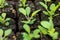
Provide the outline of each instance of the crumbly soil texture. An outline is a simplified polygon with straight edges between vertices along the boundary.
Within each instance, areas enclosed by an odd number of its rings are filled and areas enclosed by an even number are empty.
[[[8,36],[8,40],[23,40],[23,37],[21,33],[26,31],[23,29],[23,22],[22,24],[21,20],[26,20],[25,16],[19,13],[21,12],[18,11],[19,5],[18,7],[19,0],[6,0],[8,4],[9,2],[10,6],[8,8],[7,6],[2,9],[0,9],[0,15],[2,12],[6,12],[7,14],[6,19],[7,17],[11,18],[10,25],[10,27],[3,27],[5,26],[1,27],[6,30],[6,29],[11,28],[13,29],[13,33],[12,31],[11,35]],[[44,10],[46,9],[42,8],[43,7],[39,4],[37,3],[44,0],[27,0],[27,4],[30,5],[31,11],[32,12],[38,9],[41,9],[42,11],[38,12],[37,16],[36,14],[36,18],[37,20],[33,23],[35,24],[30,25],[31,31],[32,31],[37,28],[40,23],[40,21],[45,20],[49,17],[45,15],[41,12]],[[60,11],[58,8],[57,13],[59,13],[59,16],[54,17],[53,21],[55,26],[56,31],[58,31],[59,32],[59,36],[57,40],[60,40]],[[52,40],[52,38],[50,36],[46,35],[41,35],[43,36],[37,39],[33,38],[32,40]],[[48,6],[52,3],[53,3],[57,4],[60,0],[52,0],[52,2],[47,4]]]

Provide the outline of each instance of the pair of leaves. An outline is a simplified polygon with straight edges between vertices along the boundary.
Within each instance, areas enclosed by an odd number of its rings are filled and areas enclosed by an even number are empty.
[[[9,24],[8,20],[9,22],[10,20],[10,18],[6,18],[6,13],[2,13],[0,17],[0,21],[1,23],[6,25],[7,27]]]
[[[25,8],[25,4],[27,0],[21,0],[22,3]]]
[[[39,29],[34,30],[33,33],[30,33],[30,27],[27,24],[24,24],[23,28],[24,28],[27,33],[24,33],[24,35],[28,36],[30,38],[34,37],[34,38],[39,38],[40,36],[39,33],[40,32]],[[28,35],[30,35],[30,37]],[[28,34],[27,34],[28,33]]]
[[[27,9],[21,8],[19,8],[19,13],[20,11],[23,15],[28,16],[29,16],[30,12],[30,7],[25,8]]]
[[[9,22],[10,18],[6,18],[6,13],[2,13],[1,18],[5,19],[5,17],[7,22],[8,20]]]
[[[56,7],[54,3],[53,2],[50,6],[50,10],[52,11],[43,11],[44,14],[50,16],[50,15],[54,15],[54,13],[55,9],[54,11],[55,7]]]
[[[5,37],[9,35],[11,35],[9,34],[13,31],[11,29],[7,29],[9,30],[6,30],[4,34]],[[0,30],[0,36],[2,36],[3,34],[3,30],[1,28]]]
[[[43,11],[44,14],[49,16],[50,14],[53,15],[54,14],[55,4],[51,4],[50,7],[50,9],[51,11]],[[48,6],[42,2],[38,2],[47,10],[48,8]]]
[[[0,0],[0,8],[3,8],[4,6],[5,0]]]
[[[43,11],[44,14],[49,16],[52,15],[56,15],[57,16],[59,14],[55,14],[55,11],[58,9],[59,5],[59,3],[56,7],[54,3],[53,2],[50,6],[50,11]],[[42,2],[39,3],[47,10],[48,6],[47,8],[47,5]]]
[[[25,8],[27,9],[21,8],[19,8],[19,13],[20,11],[23,15],[28,16],[29,16],[31,11],[30,8],[30,7]],[[33,12],[31,16],[31,18],[35,16],[40,10],[37,10]]]
[[[3,25],[5,22],[6,13],[2,13],[0,17],[0,21]]]
[[[46,9],[48,9],[48,7],[45,3],[41,2],[38,2]],[[55,4],[53,2],[50,6],[50,10],[54,10],[55,8]]]
[[[25,21],[21,21],[22,23],[29,24],[33,24],[36,19],[32,19],[32,20]]]

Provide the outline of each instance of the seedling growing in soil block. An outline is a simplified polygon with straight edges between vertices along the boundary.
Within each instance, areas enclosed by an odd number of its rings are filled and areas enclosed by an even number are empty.
[[[33,24],[36,19],[33,17],[37,15],[36,14],[41,10],[38,10],[34,11],[30,16],[31,9],[30,11],[30,7],[26,7],[26,9],[22,8],[19,8],[19,12],[21,13],[26,17],[27,21],[23,20],[22,23],[29,24]]]
[[[36,29],[31,33],[30,27],[26,24],[24,24],[23,27],[24,28],[26,32],[22,33],[23,34],[23,38],[25,39],[22,40],[32,40],[32,38],[39,38],[41,36],[37,33],[41,32],[37,29]]]
[[[54,24],[50,21],[41,21],[41,26],[39,25],[38,27],[40,31],[40,33],[44,34],[45,35],[50,35],[52,38],[54,40],[58,38],[58,32],[56,32],[54,28]]]
[[[6,13],[2,13],[0,17],[0,24],[7,26],[9,26],[9,24],[10,18],[6,18]]]
[[[50,5],[50,8],[48,9],[48,6],[42,2],[39,2],[47,10],[42,12],[43,12],[45,15],[49,16],[49,19],[51,19],[52,21],[53,17],[57,16],[57,15],[60,15],[55,13],[56,11],[59,8],[60,5],[60,2],[56,5],[53,3]],[[49,10],[50,9],[50,10]]]
[[[0,30],[0,40],[8,40],[7,37],[8,36],[11,34],[12,30],[10,29],[3,31],[1,28]],[[3,37],[3,35],[4,35],[4,36]]]

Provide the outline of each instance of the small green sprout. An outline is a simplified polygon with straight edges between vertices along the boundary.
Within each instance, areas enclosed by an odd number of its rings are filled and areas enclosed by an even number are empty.
[[[24,23],[23,28],[24,28],[26,32],[22,33],[23,34],[23,38],[25,39],[22,40],[32,40],[32,38],[39,38],[41,36],[37,33],[41,32],[37,29],[35,29],[31,34],[31,31],[29,25],[25,24]]]
[[[36,19],[33,17],[41,10],[37,10],[35,11],[30,15],[31,10],[30,7],[26,7],[26,9],[22,8],[19,8],[19,12],[21,13],[26,17],[27,21],[21,21],[24,23],[29,24],[33,24]]]
[[[6,18],[6,13],[2,13],[0,17],[0,22],[2,25],[9,26],[9,24],[10,18]]]
[[[5,0],[0,0],[0,8],[3,8],[5,4]]]
[[[41,21],[41,26],[39,25],[38,27],[40,31],[40,33],[44,34],[45,35],[50,35],[51,36],[53,40],[56,40],[58,37],[58,32],[56,32],[54,28],[54,23],[53,25],[52,21]]]
[[[12,30],[10,29],[3,31],[1,28],[0,30],[0,40],[7,40],[7,36],[9,36],[11,34]],[[3,37],[3,35],[4,35],[4,36]]]
[[[44,14],[49,16],[49,20],[50,18],[52,21],[53,17],[54,17],[58,15],[60,15],[55,13],[58,8],[59,8],[60,4],[60,1],[56,6],[53,2],[50,6],[50,10],[49,10],[47,5],[42,2],[38,2],[47,10],[42,12],[44,13]]]
[[[19,6],[21,6],[25,7],[26,5],[27,0],[20,0],[20,2]]]

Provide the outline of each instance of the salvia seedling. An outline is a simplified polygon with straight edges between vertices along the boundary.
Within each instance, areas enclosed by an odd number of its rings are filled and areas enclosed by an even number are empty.
[[[6,18],[6,13],[2,13],[0,17],[0,24],[7,26],[9,26],[9,24],[10,18]]]
[[[5,0],[0,0],[0,8],[3,8],[5,4]]]
[[[51,21],[41,21],[41,25],[38,26],[38,27],[40,31],[41,34],[42,32],[42,34],[51,36],[53,40],[56,40],[58,37],[58,32],[55,31],[53,22]]]
[[[0,40],[8,40],[7,37],[8,36],[11,34],[12,30],[10,29],[3,31],[1,28],[0,30]],[[3,37],[3,35],[4,35],[4,36]]]
[[[48,17],[49,21],[41,21],[41,26],[40,25],[38,27],[41,33],[47,35],[47,34],[51,36],[53,40],[57,39],[58,38],[58,32],[55,31],[55,29],[54,29],[54,24],[53,24],[53,21],[52,21],[53,17],[54,17],[60,14],[56,14],[55,12],[56,12],[57,9],[59,8],[60,4],[60,2],[56,5],[53,3],[50,5],[50,8],[48,9],[48,6],[44,3],[43,2],[39,2],[46,9],[46,11],[43,11],[44,14],[50,17]],[[49,10],[49,9],[51,9]],[[43,30],[45,30],[43,31]]]
[[[60,15],[55,13],[58,8],[59,8],[60,4],[60,1],[56,6],[53,2],[50,6],[48,10],[48,6],[44,3],[42,2],[38,2],[47,10],[42,12],[44,13],[44,14],[49,16],[49,20],[50,18],[52,21],[53,17],[54,17],[58,15]],[[49,9],[50,9],[50,10],[49,11]]]
[[[26,7],[26,9],[22,8],[19,8],[19,12],[21,13],[26,17],[27,21],[21,21],[24,23],[29,24],[33,24],[36,19],[33,17],[41,10],[37,10],[35,11],[30,15],[31,10],[30,7]]]
[[[20,2],[19,6],[21,7],[25,7],[26,5],[27,0],[20,0],[19,4]]]
[[[31,31],[29,25],[25,24],[24,23],[23,28],[24,28],[26,32],[22,33],[23,34],[23,38],[25,39],[22,40],[32,40],[32,38],[39,38],[41,36],[37,33],[41,32],[37,29],[35,29],[31,34]]]

